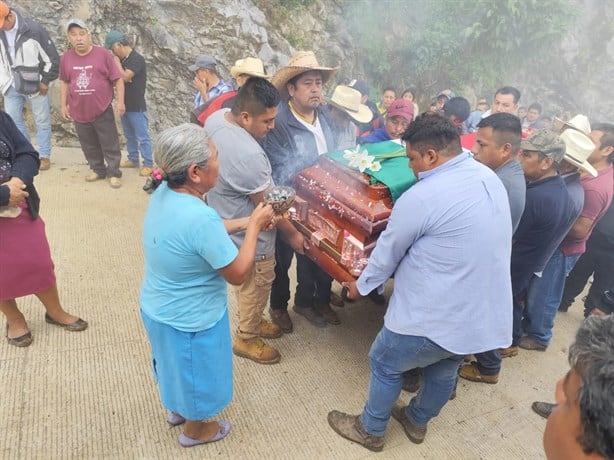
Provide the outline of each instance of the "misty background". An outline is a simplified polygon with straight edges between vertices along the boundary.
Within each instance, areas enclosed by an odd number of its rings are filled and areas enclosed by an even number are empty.
[[[192,74],[187,68],[198,54],[209,54],[217,58],[223,79],[231,78],[229,71],[235,60],[250,56],[261,57],[268,72],[273,74],[298,49],[313,49],[322,65],[342,65],[336,79],[327,84],[327,94],[331,93],[335,84],[348,82],[355,77],[365,79],[371,86],[371,100],[378,101],[382,87],[395,86],[398,97],[405,88],[413,88],[422,111],[432,98],[446,87],[474,103],[478,97],[492,98],[497,87],[508,85],[517,86],[522,92],[521,106],[540,101],[548,115],[585,113],[593,121],[614,121],[614,97],[611,89],[614,72],[614,0],[199,0],[96,0],[64,1],[16,0],[7,4],[44,25],[50,33],[60,53],[68,47],[64,25],[70,17],[78,17],[87,21],[96,44],[103,44],[106,33],[112,29],[123,31],[134,41],[136,50],[145,56],[148,66],[147,98],[152,134],[187,120],[193,98]],[[55,81],[51,88],[54,141],[62,145],[76,145],[73,127],[59,117],[59,85]]]

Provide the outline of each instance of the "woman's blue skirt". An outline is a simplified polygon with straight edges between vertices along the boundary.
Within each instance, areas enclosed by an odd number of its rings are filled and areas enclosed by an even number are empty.
[[[212,328],[197,332],[182,332],[168,325],[154,321],[141,311],[143,321],[151,346],[154,377],[158,385],[162,403],[165,408],[183,416],[186,420],[199,421],[215,416],[231,402],[233,394],[232,351],[228,313],[227,309],[224,315]]]

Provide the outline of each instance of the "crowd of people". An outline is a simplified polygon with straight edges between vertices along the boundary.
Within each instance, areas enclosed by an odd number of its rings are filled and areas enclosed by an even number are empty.
[[[457,378],[494,385],[499,381],[503,358],[548,348],[557,311],[567,311],[592,274],[594,280],[585,302],[585,320],[570,351],[571,370],[557,389],[556,405],[536,401],[534,410],[549,418],[543,443],[550,458],[614,458],[614,407],[605,390],[614,384],[614,238],[614,124],[589,122],[587,116],[545,120],[541,104],[533,103],[521,117],[519,89],[508,85],[496,90],[491,104],[480,98],[473,112],[468,100],[444,89],[421,114],[413,90],[407,88],[398,99],[394,88],[385,88],[377,105],[369,100],[369,86],[363,79],[336,86],[327,99],[323,88],[340,69],[321,64],[312,51],[298,51],[274,75],[267,75],[261,60],[250,56],[238,61],[230,71],[236,82],[224,81],[212,56],[200,54],[188,68],[193,73],[195,90],[191,122],[167,129],[151,143],[145,99],[146,63],[122,31],[109,31],[103,47],[94,45],[86,23],[72,18],[65,28],[71,48],[59,56],[46,30],[0,1],[0,83],[7,111],[0,114],[0,265],[13,267],[0,278],[0,309],[6,317],[8,344],[26,348],[33,338],[14,299],[35,293],[46,308],[45,321],[72,331],[86,330],[88,323],[61,308],[33,177],[51,166],[48,84],[59,76],[62,118],[72,121],[91,171],[85,181],[108,179],[112,188],[121,187],[121,168],[140,168],[140,175],[150,178],[151,196],[143,228],[145,271],[140,300],[142,319],[151,347],[153,370],[169,425],[185,425],[178,441],[184,448],[220,440],[230,432],[230,421],[210,421],[232,401],[232,354],[262,364],[278,364],[283,354],[269,342],[295,329],[288,307],[318,328],[341,323],[333,307],[344,301],[332,293],[332,277],[304,253],[310,244],[287,217],[266,204],[265,195],[273,186],[291,186],[294,176],[325,153],[392,139],[404,144],[410,168],[419,181],[400,196],[362,274],[354,282],[344,283],[348,302],[363,296],[388,304],[382,328],[371,346],[368,400],[359,416],[333,410],[327,415],[331,428],[341,436],[378,452],[384,448],[384,432],[391,416],[401,424],[412,443],[424,442],[429,422],[456,393]],[[40,152],[32,148],[21,112],[25,103],[33,108]],[[234,286],[239,318],[232,338],[229,324],[226,282]],[[115,115],[120,116],[129,157],[122,162]],[[402,389],[419,392],[406,407],[397,402]],[[394,281],[390,300],[377,291],[393,277]],[[296,256],[296,288],[292,297],[289,271]],[[36,63],[34,88],[22,68]]]

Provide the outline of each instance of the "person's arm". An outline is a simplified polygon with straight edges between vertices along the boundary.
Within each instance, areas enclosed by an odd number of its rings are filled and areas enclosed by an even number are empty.
[[[426,224],[429,218],[430,209],[421,196],[411,193],[411,189],[406,193],[395,203],[386,228],[379,237],[375,247],[369,258],[368,264],[356,282],[357,291],[362,295],[366,295],[374,289],[383,284],[390,278],[415,242],[424,235]],[[343,285],[350,290],[351,286]]]
[[[41,80],[40,85],[41,89],[40,93],[43,95],[47,93],[50,82],[58,78],[59,72],[60,58],[54,43],[46,30],[40,25],[37,41],[39,45],[39,57],[43,64],[41,72]]]
[[[580,215],[568,233],[568,237],[576,239],[583,239],[588,235],[595,222],[603,213],[608,203],[607,195],[600,192],[601,191],[590,188],[585,188],[584,195],[584,204]]]
[[[68,105],[68,93],[69,89],[68,87],[68,83],[62,80],[60,82],[60,95],[61,115],[65,120],[72,121]]]
[[[116,90],[116,95],[117,99],[116,106],[116,112],[119,117],[123,116],[125,112],[124,95],[125,88],[123,79],[119,78],[113,82]]]
[[[13,157],[11,171],[11,178],[0,186],[0,206],[14,206],[18,205],[28,197],[27,187],[32,185],[34,176],[38,173],[38,169],[39,163],[38,154],[31,144],[18,129],[9,115],[4,112],[0,112],[0,129],[12,149]]]
[[[242,284],[245,280],[254,263],[256,252],[256,246],[259,232],[268,226],[274,214],[271,206],[265,206],[260,204],[253,212],[249,219],[247,226],[246,234],[237,256],[229,265],[219,270],[224,279],[231,284],[236,285]]]
[[[114,54],[114,59],[121,74],[121,77],[124,82],[131,82],[135,75],[135,71],[129,68],[124,68],[119,57],[115,55]]]
[[[228,234],[232,234],[247,230],[246,229],[249,221],[249,217],[242,217],[244,218],[231,219],[227,219],[223,220],[224,225]]]
[[[305,248],[308,243],[303,234],[296,229],[289,219],[283,219],[278,222],[277,227],[281,234],[282,239],[286,241],[292,248],[296,252],[302,255],[305,253]]]
[[[567,236],[576,239],[582,239],[586,237],[591,228],[593,224],[594,220],[587,217],[580,216],[575,222],[572,227]]]
[[[194,84],[202,99],[203,103],[209,101],[207,85],[201,79],[196,76],[194,78]]]

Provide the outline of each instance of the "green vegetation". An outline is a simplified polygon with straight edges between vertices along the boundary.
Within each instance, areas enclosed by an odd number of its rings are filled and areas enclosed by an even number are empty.
[[[364,65],[369,80],[383,85],[400,82],[417,87],[418,93],[429,94],[447,87],[471,86],[480,93],[494,89],[516,69],[528,63],[541,62],[545,65],[552,58],[550,51],[566,34],[579,12],[579,8],[569,0],[413,0],[409,2],[398,0],[381,1],[375,0],[358,0],[345,5],[351,24],[350,31],[364,56]]]

